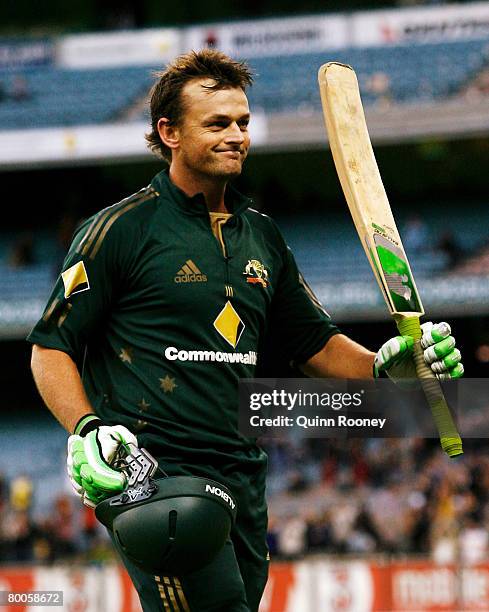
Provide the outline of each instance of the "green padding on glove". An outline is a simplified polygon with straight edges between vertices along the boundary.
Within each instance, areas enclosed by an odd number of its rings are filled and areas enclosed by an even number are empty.
[[[451,331],[449,324],[444,322],[436,324],[427,321],[421,327],[421,344],[424,360],[438,379],[447,380],[460,378],[465,373],[461,360],[461,353],[455,346],[455,339],[450,335]],[[415,385],[416,371],[412,355],[414,341],[412,336],[405,334],[410,328],[406,326],[403,330],[403,335],[392,338],[382,345],[375,358],[374,365],[374,377],[379,377],[382,372],[386,372],[389,377],[400,386],[411,387]]]
[[[122,425],[112,426],[101,425],[101,426],[88,432],[84,437],[73,435],[68,439],[68,474],[75,490],[90,505],[95,504],[124,490],[126,483],[126,478],[123,472],[110,466],[117,457],[129,454],[131,445],[137,446],[137,441],[134,435]]]

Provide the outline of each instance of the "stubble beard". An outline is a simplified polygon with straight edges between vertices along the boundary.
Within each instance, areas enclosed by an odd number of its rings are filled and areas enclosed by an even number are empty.
[[[231,165],[218,159],[213,156],[208,157],[205,163],[202,163],[200,157],[195,161],[187,158],[187,165],[196,173],[204,177],[211,178],[216,180],[227,181],[231,180],[240,176],[246,156],[240,154],[240,158],[233,165],[235,169],[231,169]]]

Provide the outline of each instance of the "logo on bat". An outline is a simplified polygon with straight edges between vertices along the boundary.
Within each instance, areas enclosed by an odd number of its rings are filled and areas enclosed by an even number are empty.
[[[411,299],[412,295],[412,290],[407,283],[411,282],[407,274],[386,274],[386,280],[389,290],[398,295],[404,299],[409,303]]]

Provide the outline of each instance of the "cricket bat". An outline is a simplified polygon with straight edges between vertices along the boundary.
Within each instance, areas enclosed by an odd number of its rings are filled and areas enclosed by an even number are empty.
[[[443,394],[439,381],[424,360],[421,339],[420,319],[424,311],[380,175],[368,132],[357,80],[354,70],[350,66],[330,61],[320,67],[318,76],[323,112],[331,150],[339,179],[359,237],[390,312],[394,319],[401,334],[415,338],[414,355],[417,376],[420,380],[438,430],[442,448],[451,458],[463,453],[462,442]]]

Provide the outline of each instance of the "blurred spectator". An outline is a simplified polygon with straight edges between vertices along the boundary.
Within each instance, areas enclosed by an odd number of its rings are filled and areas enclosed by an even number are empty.
[[[10,504],[13,510],[18,511],[26,511],[30,509],[32,504],[33,485],[31,479],[25,475],[21,475],[13,480],[10,486]]]
[[[359,513],[359,509],[355,503],[351,503],[348,499],[344,498],[329,512],[331,539],[334,552],[341,553],[345,553],[349,552],[349,543],[351,535]]]
[[[352,466],[352,474],[354,482],[356,486],[360,486],[366,484],[369,479],[369,466],[361,450],[361,446],[358,444],[352,448],[351,455],[353,465]]]
[[[34,563],[42,565],[50,564],[54,561],[54,557],[53,548],[50,540],[48,536],[41,531],[35,534],[35,536],[32,547],[32,559]]]
[[[478,253],[469,258],[463,263],[458,265],[456,270],[457,274],[476,275],[489,275],[489,248],[484,248]]]
[[[462,249],[451,230],[446,230],[442,235],[438,243],[437,248],[447,256],[447,268],[452,269],[461,262],[464,256],[463,250]]]
[[[380,539],[368,513],[364,507],[363,507],[357,516],[353,528],[348,544],[348,548],[349,552],[359,554],[372,553],[378,550]]]
[[[470,490],[481,505],[487,504],[489,500],[489,457],[485,457],[480,459],[479,463],[472,468],[471,475]],[[478,519],[483,518],[479,512]]]
[[[25,77],[21,75],[16,75],[13,79],[11,88],[10,92],[10,96],[13,100],[17,102],[21,102],[27,100],[31,98],[31,93],[29,89],[27,81]]]
[[[306,539],[308,552],[314,552],[327,550],[331,541],[331,537],[328,522],[328,517],[327,513],[321,513],[315,510],[311,510],[307,516],[307,524]]]
[[[273,470],[287,470],[290,466],[292,455],[292,447],[290,441],[284,437],[283,438],[273,437],[267,443],[267,451],[269,467]]]
[[[54,547],[54,559],[64,559],[74,555],[78,550],[76,539],[79,532],[78,523],[78,518],[75,514],[73,508],[71,499],[67,494],[58,496],[55,501],[52,515],[48,522],[49,527]]]
[[[101,564],[109,562],[113,563],[119,560],[116,552],[106,533],[107,532],[98,531],[96,537],[91,542],[90,547],[85,556],[85,560],[93,564]]]
[[[279,533],[278,522],[275,516],[273,514],[269,516],[267,539],[267,545],[271,558],[274,558],[278,553],[278,535]]]
[[[482,98],[489,93],[489,69],[485,68],[480,72],[478,74],[474,80],[469,84],[465,91],[465,96],[467,100],[474,101]]]
[[[272,557],[291,559],[315,552],[358,555],[384,553],[395,555],[410,553],[430,555],[435,561],[475,563],[489,556],[489,458],[485,456],[483,442],[467,449],[462,462],[451,464],[434,441],[419,439],[325,440],[280,439],[270,441],[270,464],[269,493],[270,515],[267,543]],[[32,520],[34,493],[30,476],[17,477],[9,483],[0,477],[0,505],[4,499],[0,519],[0,561],[49,563],[74,558],[94,563],[101,563],[114,558],[107,535],[96,519],[93,511],[66,495],[57,496],[48,515]]]
[[[12,248],[9,259],[10,266],[14,268],[20,268],[34,264],[34,256],[33,252],[34,242],[33,234],[30,232],[25,232],[18,236],[18,237]]]
[[[16,510],[11,508],[7,512],[3,520],[2,535],[4,542],[3,552],[5,561],[18,562],[27,562],[33,560],[33,544],[35,536],[35,527],[31,520],[28,511]]]
[[[101,526],[96,518],[94,509],[83,505],[81,509],[81,518],[80,522],[81,530],[81,546],[84,553],[88,553],[96,547],[98,546],[99,533]]]
[[[403,243],[406,250],[409,254],[426,252],[429,238],[427,225],[420,215],[414,213],[407,221],[402,231]]]
[[[431,521],[431,529],[430,538],[432,555],[437,563],[450,563],[455,561],[457,553],[457,528],[456,511],[454,502],[452,482],[448,479],[444,479],[439,482],[434,494],[432,502]]]
[[[300,470],[293,470],[289,475],[289,483],[288,490],[292,493],[297,493],[305,490],[307,486],[306,480]]]
[[[337,469],[337,459],[334,457],[329,457],[324,460],[322,467],[322,479],[325,483],[332,484],[336,481]]]
[[[378,71],[368,77],[365,83],[365,90],[376,97],[377,104],[386,105],[386,106],[391,104],[393,97],[391,92],[389,75],[382,71]]]
[[[409,523],[410,541],[410,551],[426,553],[429,551],[428,539],[429,541],[429,523],[427,497],[424,490],[429,484],[429,480],[420,477],[414,488],[408,495],[407,499]]]
[[[407,506],[405,502],[405,493],[401,482],[394,476],[388,487],[381,489],[373,494],[369,499],[367,508],[376,531],[379,535],[382,543],[382,548],[388,552],[401,551],[405,551],[409,549],[407,538]]]
[[[209,32],[206,37],[205,41],[205,45],[210,48],[214,48],[218,46],[218,41],[216,33],[213,31],[209,31]]]
[[[461,562],[466,565],[472,565],[480,562],[487,558],[488,550],[488,540],[489,538],[487,530],[479,523],[473,514],[467,518],[459,536],[460,558]]]
[[[279,533],[278,540],[278,551],[281,556],[288,558],[295,558],[303,554],[306,550],[306,540],[307,526],[303,517],[299,516],[291,516],[285,519]]]

